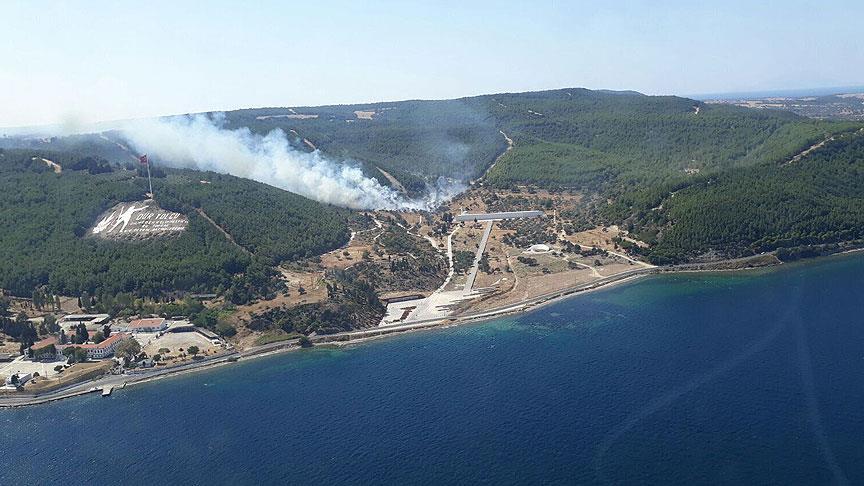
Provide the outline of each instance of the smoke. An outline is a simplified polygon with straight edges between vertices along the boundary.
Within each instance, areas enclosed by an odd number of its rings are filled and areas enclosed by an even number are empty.
[[[333,162],[317,150],[308,154],[293,148],[282,130],[277,129],[264,136],[254,134],[246,128],[232,130],[224,128],[224,116],[193,115],[189,116],[143,120],[131,122],[123,128],[124,137],[137,150],[170,166],[211,171],[252,179],[322,202],[357,209],[431,209],[466,189],[463,182],[440,178],[434,186],[427,187],[426,195],[418,199],[407,199],[401,193],[366,176],[357,165]]]

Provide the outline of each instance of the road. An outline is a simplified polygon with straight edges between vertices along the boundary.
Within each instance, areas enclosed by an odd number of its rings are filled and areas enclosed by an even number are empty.
[[[487,224],[478,246],[472,266],[468,274],[463,290],[463,295],[467,295],[471,293],[477,273],[479,267],[479,263],[482,257],[492,229],[494,222],[490,221]]]
[[[834,140],[836,138],[832,135],[817,143],[812,145],[794,156],[786,163],[786,165],[794,163],[800,160],[816,150],[822,147],[829,142]]]
[[[484,172],[480,177],[474,180],[470,181],[470,184],[473,185],[482,180],[489,174],[501,158],[505,156],[509,152],[513,149],[514,143],[512,139],[502,130],[499,130],[499,132],[504,138],[507,144],[506,148],[493,162]]]
[[[236,242],[232,235],[219,225],[211,218],[206,214],[202,208],[195,208],[196,212],[204,219],[209,223],[218,231],[233,245],[238,248],[246,254],[252,256],[252,253],[247,249],[241,245]]]

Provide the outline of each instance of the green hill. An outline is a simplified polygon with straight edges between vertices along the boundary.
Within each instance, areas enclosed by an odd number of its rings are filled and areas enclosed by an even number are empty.
[[[119,202],[141,200],[148,181],[135,171],[120,169],[97,163],[87,170],[72,170],[77,156],[66,153],[0,149],[0,248],[4,249],[0,265],[0,287],[17,295],[29,296],[35,288],[46,284],[56,293],[75,295],[85,291],[92,295],[126,293],[155,297],[169,291],[223,292],[239,303],[270,292],[273,263],[325,252],[342,244],[350,237],[345,220],[352,215],[346,210],[327,206],[263,184],[230,176],[186,170],[158,170],[154,182],[159,204],[165,209],[185,213],[189,218],[189,228],[179,237],[130,242],[106,241],[86,236],[98,215]],[[55,173],[34,155],[65,164],[62,174]],[[235,238],[235,244],[197,212],[198,208]]]
[[[363,163],[366,174],[388,184],[375,168],[381,168],[396,177],[410,192],[419,193],[424,189],[424,183],[440,176],[467,180],[478,177],[507,146],[498,130],[496,121],[479,99],[469,99],[437,101],[408,101],[354,105],[293,108],[265,108],[233,111],[226,113],[227,126],[231,128],[248,127],[254,132],[262,134],[278,128],[289,134],[297,148],[311,150],[301,139],[306,139],[332,158],[353,160]],[[368,118],[359,118],[356,112],[365,112]]]
[[[858,167],[862,162],[854,148],[860,142],[850,134],[861,127],[861,123],[812,120],[789,112],[710,104],[674,96],[648,96],[633,92],[563,89],[543,92],[497,94],[438,101],[409,101],[316,107],[260,108],[225,113],[226,128],[246,127],[258,134],[281,128],[296,148],[303,150],[319,149],[332,159],[360,161],[367,175],[389,184],[381,169],[395,177],[412,193],[422,193],[426,184],[441,176],[469,180],[486,173],[485,184],[501,188],[525,185],[577,191],[585,197],[578,220],[587,224],[621,224],[652,245],[648,256],[658,262],[687,260],[708,252],[731,257],[771,248],[788,248],[811,242],[843,241],[857,237],[845,221],[856,221]],[[201,206],[220,225],[230,229],[240,244],[269,262],[316,253],[320,248],[305,246],[267,228],[262,230],[234,208],[245,207],[264,220],[277,200],[289,201],[289,196],[259,193],[252,196],[252,184],[229,178],[225,188],[220,177],[211,174],[212,186],[200,185],[181,171],[170,171],[162,198],[175,198],[174,204],[186,211]],[[61,149],[79,156],[87,150],[116,162],[127,163],[130,155],[117,145],[115,134],[108,134],[109,141],[97,135],[27,141],[28,147]],[[817,160],[847,177],[839,180],[804,163],[781,169],[793,156],[830,137],[839,139],[800,161]],[[804,205],[793,202],[769,209],[776,202],[805,187],[832,195]],[[336,221],[321,227],[322,247],[333,247],[345,234]],[[308,213],[317,206],[301,198],[284,203]],[[287,216],[280,224],[303,228],[312,222]],[[515,141],[510,152],[503,134]],[[810,214],[818,208],[825,217],[820,219]],[[2,140],[7,146],[23,142]]]
[[[730,257],[744,256],[779,249],[781,256],[794,255],[808,247],[853,242],[861,244],[864,237],[864,133],[858,132],[840,137],[799,160],[790,163],[758,165],[709,177],[700,177],[687,187],[660,200],[655,211],[637,211],[630,218],[640,231],[657,234],[647,256],[659,264],[680,261],[711,251]]]
[[[861,136],[849,134],[863,126],[859,123],[812,120],[788,112],[709,104],[675,96],[646,96],[638,93],[566,89],[541,92],[491,95],[445,101],[420,101],[314,108],[248,110],[227,115],[233,123],[245,123],[262,132],[277,127],[306,136],[327,153],[356,158],[412,180],[451,173],[475,177],[482,173],[506,147],[500,129],[514,141],[513,149],[502,156],[486,176],[486,183],[498,187],[525,185],[577,190],[586,196],[583,219],[599,224],[622,223],[652,247],[644,252],[655,262],[680,262],[705,254],[732,257],[778,249],[788,252],[803,245],[831,244],[861,239],[862,175]],[[438,157],[454,139],[468,146],[464,160]],[[783,164],[810,147],[832,136],[838,139],[788,167]],[[317,114],[317,118],[256,118],[279,114]],[[356,111],[375,111],[370,119],[357,119]],[[461,130],[473,133],[473,137],[452,137]]]
[[[295,147],[304,151],[315,147],[336,160],[360,161],[367,175],[388,184],[378,167],[395,176],[410,192],[421,193],[425,183],[441,176],[467,180],[478,178],[507,147],[502,131],[516,143],[488,174],[487,182],[497,186],[520,184],[575,188],[584,191],[622,193],[639,185],[675,183],[688,180],[690,176],[781,160],[832,134],[859,127],[856,123],[811,120],[788,112],[709,104],[674,96],[648,96],[630,91],[595,91],[575,88],[536,92],[487,95],[448,100],[410,101],[312,107],[243,109],[225,113],[225,127],[231,129],[245,127],[261,135],[280,128]],[[113,162],[128,163],[131,156],[116,143],[123,140],[116,132],[106,136],[86,135],[22,141],[1,140],[0,146],[19,146],[101,156]]]
[[[489,95],[442,101],[408,101],[357,105],[239,110],[225,114],[230,127],[245,126],[260,134],[278,128],[294,136],[297,147],[306,147],[303,137],[332,157],[353,159],[387,170],[409,187],[420,188],[418,181],[443,176],[472,179],[482,174],[507,147],[500,130],[514,140],[515,146],[488,174],[488,183],[500,186],[523,184],[570,187],[591,191],[610,190],[618,192],[642,184],[656,184],[686,180],[689,175],[763,163],[787,158],[829,134],[846,130],[859,125],[811,120],[786,112],[704,104],[694,100],[671,96],[648,96],[633,92],[594,91],[583,89],[566,89],[550,91]]]
[[[749,110],[735,107],[707,105],[686,98],[602,93],[584,90],[562,90],[534,94],[499,96],[494,97],[506,107],[498,107],[496,117],[501,120],[501,126],[515,142],[514,147],[489,173],[489,182],[498,185],[525,183],[570,187],[591,191],[610,189],[617,191],[639,185],[684,180],[691,174],[709,172],[788,158],[830,133],[846,129],[848,125],[814,121],[783,112]]]

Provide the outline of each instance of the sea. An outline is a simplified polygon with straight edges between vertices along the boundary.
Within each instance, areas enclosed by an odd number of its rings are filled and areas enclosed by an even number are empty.
[[[661,275],[570,298],[521,315],[462,326],[412,333],[337,349],[320,348],[271,356],[118,390],[107,399],[95,394],[28,408],[0,410],[0,484],[365,484],[388,485],[427,484],[864,484],[864,257],[850,255],[745,272]]]

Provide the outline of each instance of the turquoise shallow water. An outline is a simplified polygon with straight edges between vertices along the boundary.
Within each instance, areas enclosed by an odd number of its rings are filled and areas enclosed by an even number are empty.
[[[399,484],[420,483],[555,484],[589,483],[718,484],[785,484],[864,483],[864,257],[836,258],[757,273],[662,276],[566,300],[525,315],[481,324],[399,336],[346,349],[291,353],[121,390],[109,398],[90,396],[32,408],[0,411],[1,483],[61,484],[214,484]]]

